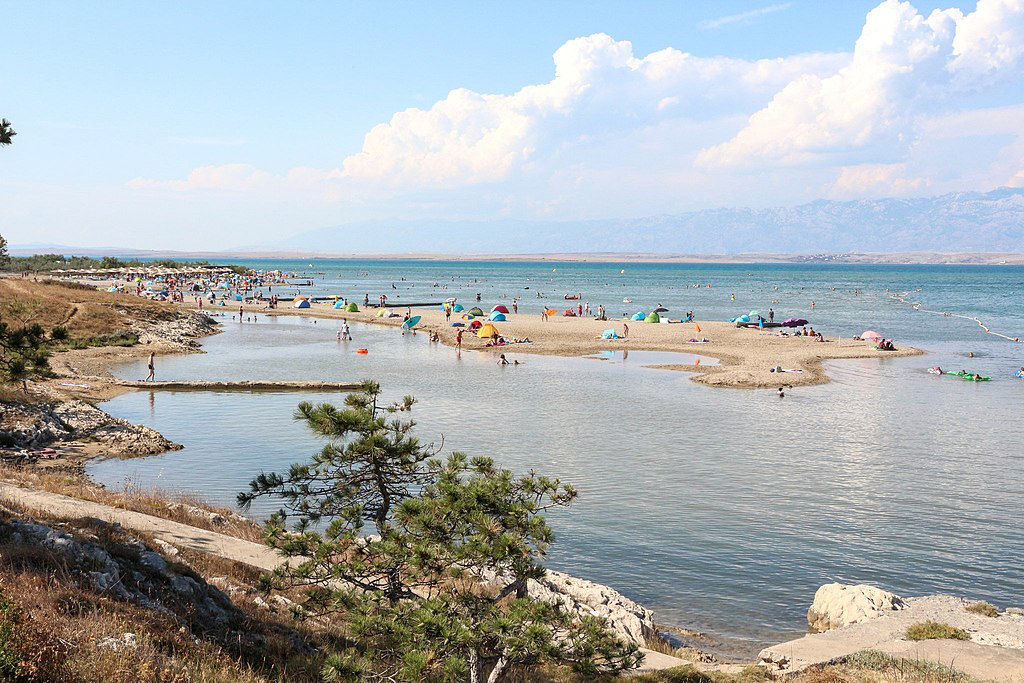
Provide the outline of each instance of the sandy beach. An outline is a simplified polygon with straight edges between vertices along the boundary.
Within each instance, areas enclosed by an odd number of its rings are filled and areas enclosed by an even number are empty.
[[[716,358],[719,364],[700,364],[658,365],[653,367],[694,373],[691,380],[709,386],[739,388],[774,388],[781,385],[800,386],[822,384],[829,381],[823,366],[824,361],[848,358],[887,358],[920,355],[925,351],[900,345],[896,351],[875,351],[872,342],[831,337],[822,329],[826,342],[818,342],[809,337],[780,336],[778,331],[737,328],[733,323],[717,321],[698,321],[687,323],[650,323],[620,319],[598,320],[593,318],[553,316],[542,320],[539,312],[508,315],[508,321],[494,323],[506,339],[529,339],[531,343],[516,343],[495,347],[486,346],[488,340],[477,337],[465,327],[461,348],[496,353],[521,353],[568,356],[590,355],[606,350],[633,350],[678,352]],[[399,317],[378,317],[375,308],[362,309],[357,313],[338,310],[325,303],[315,303],[306,309],[282,308],[267,310],[263,304],[245,304],[246,313],[260,312],[270,315],[296,315],[401,327],[405,308],[390,309]],[[442,343],[455,347],[457,329],[446,323],[443,311],[435,308],[412,308],[413,315],[423,316],[416,333],[426,341],[429,331],[438,332]],[[611,327],[621,336],[626,324],[629,329],[627,339],[601,340],[601,332]],[[229,322],[238,309],[228,306],[211,309],[228,316],[221,321]],[[770,370],[778,367],[796,372],[775,373]],[[708,343],[692,343],[688,340],[705,338]],[[458,313],[451,320],[465,322]]]

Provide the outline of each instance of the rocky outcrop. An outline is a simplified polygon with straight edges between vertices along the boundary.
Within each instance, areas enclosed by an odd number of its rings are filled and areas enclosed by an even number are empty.
[[[35,449],[71,442],[92,442],[102,446],[104,454],[116,456],[150,455],[183,448],[178,444],[170,441],[153,429],[114,417],[84,401],[73,400],[51,405],[6,402],[0,405],[0,446]]]
[[[199,338],[213,333],[218,323],[206,314],[186,311],[173,311],[171,315],[163,319],[135,320],[132,324],[132,332],[137,335],[141,344],[158,343],[165,346],[173,346],[185,351],[193,351],[199,349]]]
[[[815,594],[813,602],[807,614],[808,625],[810,632],[822,632],[859,623],[875,617],[884,612],[897,610],[905,608],[905,603],[901,597],[876,587],[864,584],[850,585],[832,583],[821,586]]]
[[[0,522],[0,552],[5,546],[16,548],[22,553],[26,547],[35,547],[54,554],[64,569],[79,583],[115,599],[132,603],[151,610],[193,615],[198,622],[209,626],[231,624],[241,616],[224,593],[195,574],[171,564],[137,538],[127,537],[122,541],[109,541],[102,545],[62,529],[36,522],[12,518]]]
[[[872,586],[829,584],[818,589],[809,616],[809,623],[830,629],[765,648],[759,655],[759,663],[771,672],[785,674],[836,661],[865,650],[877,650],[895,657],[950,666],[951,661],[956,669],[981,680],[1024,681],[1024,610],[1010,608],[990,614],[969,609],[973,602],[962,598],[944,595],[902,598]],[[907,627],[931,620],[966,631],[968,640],[906,640]]]
[[[559,602],[568,613],[580,617],[598,617],[604,620],[609,628],[625,640],[639,646],[645,646],[648,640],[659,640],[652,612],[607,586],[559,572],[548,570],[544,578],[527,582],[528,597],[552,604]],[[498,581],[498,575],[487,573],[480,577],[487,583],[504,586],[508,581]]]

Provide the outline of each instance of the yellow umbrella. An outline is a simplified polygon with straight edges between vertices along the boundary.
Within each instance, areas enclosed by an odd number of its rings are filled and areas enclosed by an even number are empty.
[[[482,326],[476,333],[478,337],[485,338],[492,338],[498,336],[499,332],[493,324],[489,323]]]

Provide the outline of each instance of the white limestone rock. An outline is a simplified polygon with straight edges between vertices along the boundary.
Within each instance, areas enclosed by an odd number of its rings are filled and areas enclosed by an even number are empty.
[[[906,606],[905,601],[899,596],[876,587],[864,584],[850,585],[833,583],[823,585],[816,591],[812,605],[808,611],[807,616],[809,630],[813,632],[821,632],[863,622],[878,616],[885,612],[900,610]]]

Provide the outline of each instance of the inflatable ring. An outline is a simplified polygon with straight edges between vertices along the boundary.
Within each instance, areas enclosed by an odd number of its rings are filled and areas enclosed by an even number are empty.
[[[358,354],[362,354],[363,355],[368,354],[368,349],[364,348],[360,348],[356,350],[357,355]]]

